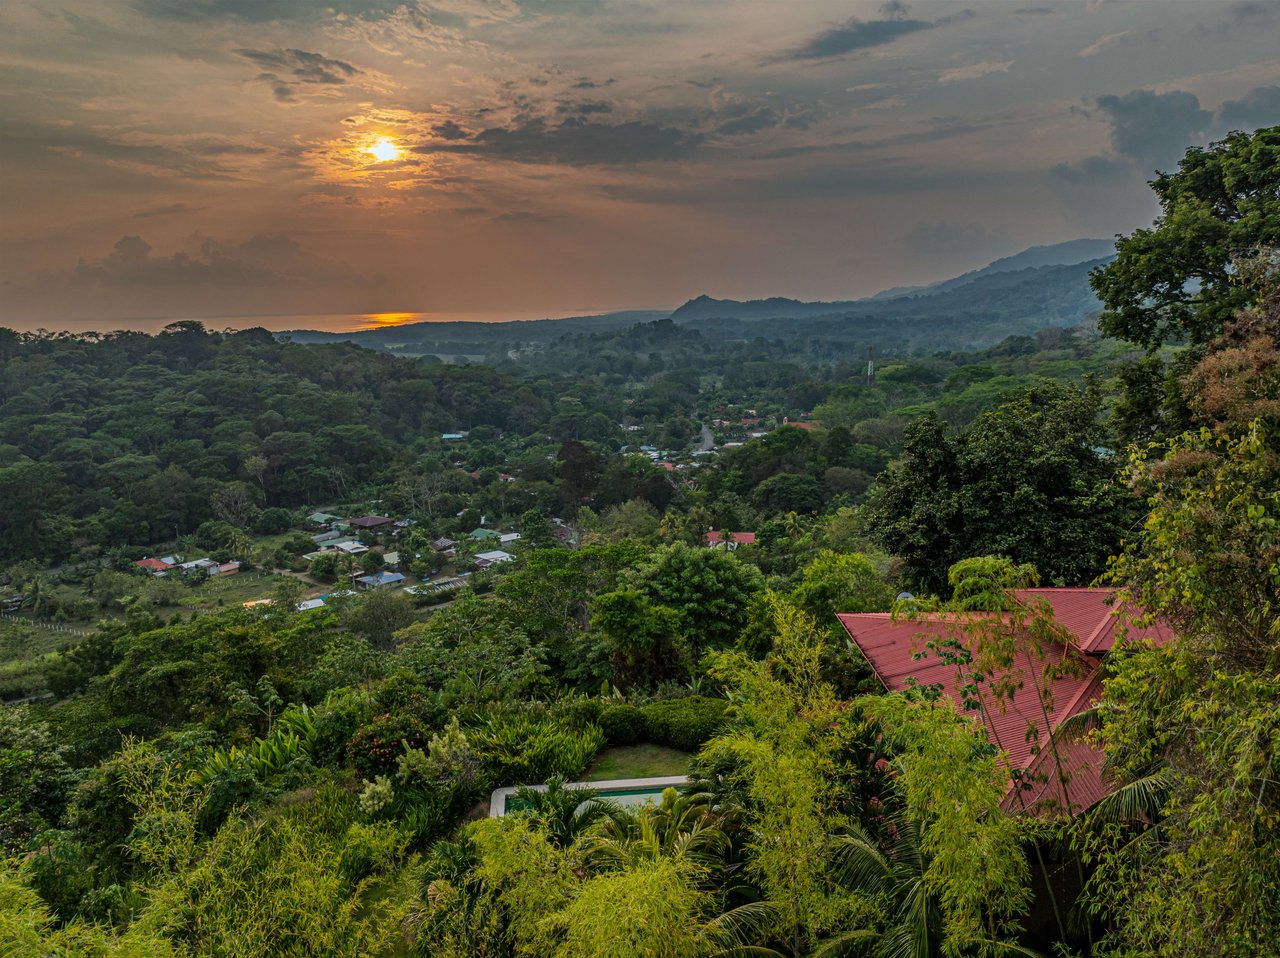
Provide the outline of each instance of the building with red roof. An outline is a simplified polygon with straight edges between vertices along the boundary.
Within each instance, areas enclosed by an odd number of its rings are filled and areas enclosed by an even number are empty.
[[[1005,755],[1012,778],[1002,805],[1009,813],[1054,814],[1084,810],[1109,792],[1100,748],[1078,738],[1053,735],[1067,719],[1091,708],[1099,698],[1105,679],[1101,660],[1119,639],[1165,643],[1172,635],[1165,625],[1135,626],[1141,611],[1115,601],[1113,589],[1019,589],[1014,595],[1027,611],[1039,605],[1051,610],[1062,631],[1061,641],[1050,641],[1038,650],[1025,628],[1027,617],[992,613],[939,613],[904,619],[888,613],[840,614],[839,620],[887,690],[896,691],[914,686],[935,687],[957,712],[982,721],[988,740]],[[982,683],[972,683],[968,676],[976,667],[945,662],[927,644],[954,641],[969,652],[975,651],[973,631],[995,620],[1017,628],[1014,662]]]
[[[158,558],[148,557],[134,562],[135,566],[148,572],[153,575],[157,575],[165,572],[173,566]]]
[[[729,551],[735,550],[741,546],[756,544],[756,534],[752,532],[725,532],[712,529],[706,536],[706,547],[723,549]]]

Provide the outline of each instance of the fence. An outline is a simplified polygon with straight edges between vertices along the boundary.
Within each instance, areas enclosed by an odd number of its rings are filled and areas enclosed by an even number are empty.
[[[92,631],[72,627],[50,621],[42,621],[11,613],[0,613],[0,620],[63,634],[86,636],[90,635]]]

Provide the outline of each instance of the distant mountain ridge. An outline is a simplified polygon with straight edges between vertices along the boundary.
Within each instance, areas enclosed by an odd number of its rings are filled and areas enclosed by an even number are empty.
[[[1053,275],[1055,282],[1062,278],[1054,268],[1087,265],[1091,268],[1114,254],[1114,241],[1097,239],[1080,239],[1057,244],[1033,247],[1016,254],[996,260],[986,266],[949,279],[923,286],[893,288],[859,300],[807,302],[783,297],[744,301],[717,299],[702,295],[688,301],[670,314],[678,322],[723,318],[748,320],[813,318],[841,313],[863,313],[879,310],[887,305],[936,297],[976,284],[981,288],[996,289],[1030,282]],[[1087,289],[1087,270],[1083,270],[1081,279]]]

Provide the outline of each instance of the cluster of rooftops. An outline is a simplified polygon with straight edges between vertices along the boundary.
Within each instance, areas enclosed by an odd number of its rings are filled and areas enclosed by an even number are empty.
[[[839,614],[838,619],[886,689],[896,691],[914,687],[934,687],[959,714],[972,716],[983,724],[989,741],[1006,755],[1012,774],[1002,806],[1007,812],[1034,814],[1076,812],[1091,805],[1110,791],[1100,748],[1083,735],[1063,733],[1063,724],[1098,703],[1105,676],[1102,658],[1120,641],[1165,644],[1173,635],[1167,626],[1117,598],[1114,590],[1102,588],[1034,588],[1014,592],[1022,613],[937,613],[906,616],[883,613]],[[953,640],[971,652],[976,651],[975,624],[1008,625],[1016,652],[1010,665],[972,690],[967,667],[943,660],[929,644]],[[1061,632],[1054,640],[1038,646],[1026,625],[1027,613],[1046,605]],[[997,682],[1010,692],[997,697],[991,690]]]

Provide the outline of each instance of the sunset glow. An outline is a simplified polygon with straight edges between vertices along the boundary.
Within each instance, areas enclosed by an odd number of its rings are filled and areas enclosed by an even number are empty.
[[[389,162],[398,159],[401,154],[401,149],[394,141],[388,138],[381,138],[367,148],[366,152],[373,156],[377,162]]]

